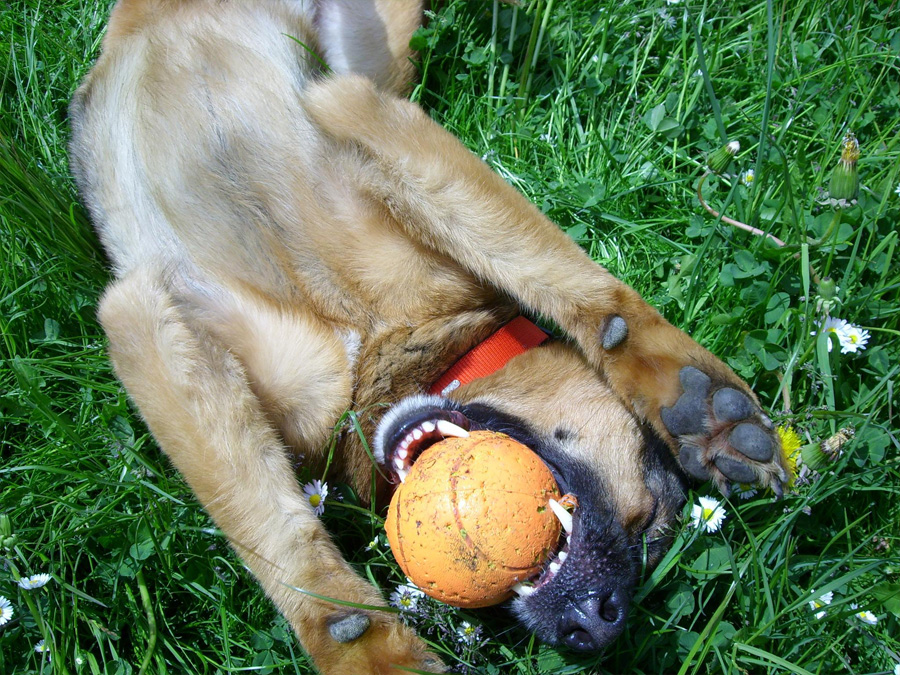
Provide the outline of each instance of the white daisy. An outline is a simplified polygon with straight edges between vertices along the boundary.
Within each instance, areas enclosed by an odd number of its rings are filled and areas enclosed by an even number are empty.
[[[869,332],[854,325],[845,322],[844,331],[838,334],[841,347],[841,354],[852,353],[865,349],[870,336]]]
[[[896,664],[894,668],[894,672],[893,670],[894,675],[900,675],[900,664]],[[898,194],[900,194],[900,186],[898,186]]]
[[[45,640],[41,639],[38,643],[35,644],[34,649],[35,652],[43,654],[46,654],[48,662],[51,660],[51,650],[49,645],[45,644]]]
[[[460,625],[456,629],[459,642],[469,645],[473,645],[480,640],[482,629],[480,626],[474,626],[470,623],[466,621],[462,621]]]
[[[317,479],[306,484],[302,489],[307,498],[310,505],[314,510],[315,515],[320,516],[324,511],[325,506],[324,501],[328,494],[328,487],[326,483]]]
[[[854,615],[860,620],[865,623],[869,625],[876,625],[878,621],[877,617],[870,611],[866,610],[861,611],[856,611]],[[851,604],[851,608],[854,610],[858,610],[858,606],[855,604]]]
[[[844,335],[846,334],[849,324],[842,319],[829,316],[820,325],[821,330],[826,333],[834,333],[838,339],[839,343],[843,344]],[[830,354],[833,347],[832,341],[829,337],[827,341],[827,347]],[[813,331],[810,335],[817,335],[817,331]]]
[[[900,185],[899,183],[896,189],[895,188],[895,192],[899,197],[900,195]],[[900,675],[900,665],[898,665],[898,668],[895,668],[895,674]]]
[[[742,173],[741,181],[745,186],[750,187],[753,183],[755,179],[755,173],[753,169],[749,169]]]
[[[737,483],[733,487],[734,494],[744,500],[749,499],[757,495],[758,491],[754,485],[750,484]]]
[[[815,612],[815,619],[822,619],[826,614],[823,608],[827,605],[830,605],[833,599],[833,592],[828,592],[815,599],[809,601],[810,608]]]
[[[390,596],[390,604],[398,608],[403,611],[415,611],[419,601],[426,594],[411,583],[398,585],[396,589]]]
[[[23,589],[27,590],[31,590],[40,588],[47,584],[52,578],[48,573],[40,573],[28,577],[24,577],[17,580],[17,584]]]
[[[0,596],[0,626],[3,626],[11,620],[14,614],[14,610],[10,601],[5,596]]]
[[[704,527],[707,532],[713,532],[718,530],[726,516],[725,510],[717,500],[711,497],[707,496],[699,498],[699,503],[693,506],[691,515],[693,527]]]

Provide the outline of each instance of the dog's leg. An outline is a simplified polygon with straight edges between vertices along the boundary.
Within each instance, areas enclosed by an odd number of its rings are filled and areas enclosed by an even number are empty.
[[[686,471],[699,478],[713,478],[726,493],[730,482],[758,482],[780,491],[786,476],[778,438],[749,388],[725,364],[668,322],[633,290],[593,262],[571,239],[488,167],[412,103],[380,93],[364,78],[341,76],[311,87],[303,105],[325,134],[360,147],[372,160],[366,189],[383,201],[410,235],[466,267],[470,272],[514,297],[523,306],[552,319],[577,341],[587,358],[602,371],[616,392],[659,432],[677,452]]]
[[[213,335],[197,325],[188,323],[163,282],[151,271],[138,268],[110,287],[101,302],[100,317],[110,341],[110,352],[117,373],[138,406],[157,440],[286,618],[323,673],[340,675],[394,672],[391,665],[438,670],[441,666],[413,633],[387,612],[335,604],[316,596],[372,606],[385,606],[378,592],[349,569],[299,489],[283,445],[248,384],[245,368]]]

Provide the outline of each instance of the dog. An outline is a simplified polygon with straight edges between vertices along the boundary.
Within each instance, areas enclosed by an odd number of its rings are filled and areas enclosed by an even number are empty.
[[[712,480],[725,492],[733,481],[780,489],[787,478],[779,440],[753,393],[727,366],[659,315],[637,293],[596,264],[556,226],[405,96],[415,72],[408,43],[423,14],[418,2],[401,0],[119,0],[112,12],[100,57],[71,101],[71,166],[115,275],[98,308],[115,370],[158,442],[294,630],[321,673],[335,674],[387,673],[395,666],[440,673],[444,664],[385,607],[381,594],[347,565],[297,485],[295,463],[321,471],[326,448],[341,414],[354,409],[388,480],[380,479],[358,434],[343,433],[328,478],[347,482],[363,498],[385,499],[421,449],[445,436],[483,428],[505,432],[537,452],[578,505],[566,522],[567,540],[538,579],[522,580],[512,612],[543,641],[582,650],[600,650],[622,631],[634,585],[644,567],[652,567],[665,551],[667,530],[682,510],[686,479]],[[513,350],[475,376],[457,368],[490,341],[512,343]],[[549,340],[525,315],[547,319],[563,336]],[[350,608],[329,598],[374,608]],[[395,404],[379,421],[382,403]]]

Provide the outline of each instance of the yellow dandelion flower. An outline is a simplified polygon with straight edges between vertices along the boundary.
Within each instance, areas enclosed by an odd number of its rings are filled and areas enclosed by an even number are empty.
[[[798,463],[800,459],[800,452],[801,442],[799,437],[792,427],[786,426],[778,426],[776,430],[780,439],[789,475],[788,488],[792,485],[798,473]]]

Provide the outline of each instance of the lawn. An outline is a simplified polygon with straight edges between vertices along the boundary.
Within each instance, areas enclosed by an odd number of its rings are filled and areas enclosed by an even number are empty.
[[[502,674],[613,673],[895,673],[900,660],[900,467],[897,376],[900,371],[900,11],[895,2],[801,0],[758,2],[530,0],[519,6],[485,2],[443,1],[413,40],[420,52],[420,82],[411,96],[605,265],[749,381],[794,449],[797,477],[784,499],[738,493],[721,502],[727,516],[717,531],[691,526],[692,503],[715,492],[709,484],[694,487],[664,563],[645,576],[625,634],[603,655],[583,656],[537,643],[500,608],[462,612],[422,599],[403,615],[457,672]],[[0,47],[5,61],[0,98],[0,319],[2,323],[0,378],[0,630],[0,673],[312,673],[312,667],[290,633],[155,444],[111,372],[94,312],[108,272],[67,170],[65,106],[97,53],[110,0],[7,0],[0,10]],[[355,495],[334,484],[322,518],[349,534],[340,541],[347,557],[390,596],[404,580],[386,547],[380,513],[354,508]],[[714,151],[735,140],[741,147],[719,164]]]

